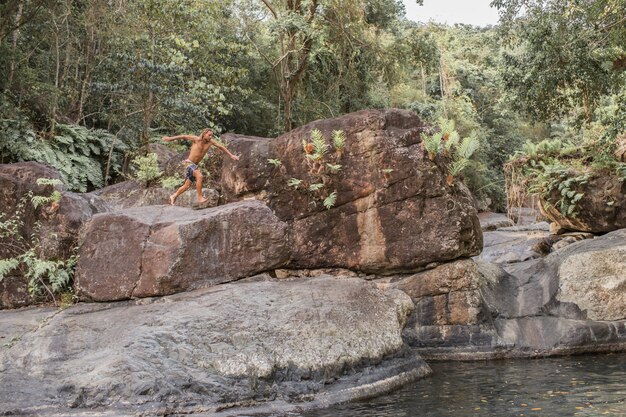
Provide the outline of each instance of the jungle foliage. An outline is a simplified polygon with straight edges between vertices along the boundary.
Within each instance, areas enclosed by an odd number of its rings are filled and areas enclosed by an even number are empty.
[[[481,144],[472,157],[456,166],[479,200],[490,201],[492,208],[505,208],[503,164],[525,143],[560,138],[578,145],[588,131],[597,132],[599,154],[592,164],[608,163],[610,152],[601,150],[625,130],[626,0],[493,0],[491,4],[501,10],[501,23],[496,27],[480,28],[463,25],[418,24],[404,19],[404,4],[398,0],[219,0],[9,0],[0,4],[0,163],[34,159],[57,167],[71,190],[91,190],[127,175],[133,159],[146,153],[149,142],[164,135],[197,132],[209,126],[218,133],[226,131],[259,136],[273,136],[316,119],[333,117],[365,108],[397,107],[413,110],[433,126],[439,119],[454,120],[460,137],[476,136]]]

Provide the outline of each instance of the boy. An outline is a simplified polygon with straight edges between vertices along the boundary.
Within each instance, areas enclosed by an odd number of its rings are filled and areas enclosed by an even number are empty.
[[[170,137],[163,137],[164,142],[168,142],[180,139],[189,140],[193,142],[190,151],[188,159],[185,160],[186,176],[185,182],[174,194],[170,196],[170,204],[174,205],[178,196],[187,190],[191,186],[192,182],[196,182],[197,199],[198,203],[203,203],[208,200],[202,196],[202,175],[197,165],[207,153],[211,146],[215,146],[229,156],[233,160],[238,161],[239,157],[231,153],[222,145],[212,140],[213,132],[209,129],[205,129],[199,136],[187,135],[181,135]]]

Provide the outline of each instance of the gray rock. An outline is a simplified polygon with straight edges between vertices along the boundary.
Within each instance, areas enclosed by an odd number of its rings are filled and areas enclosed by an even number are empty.
[[[594,320],[626,320],[626,229],[622,229],[589,241],[585,241],[572,244],[555,253],[555,259],[559,264],[558,270],[559,286],[557,298],[561,301],[575,303],[581,310],[585,310],[588,318]]]
[[[193,210],[170,206],[156,206],[136,208],[94,216],[85,226],[79,253],[80,257],[76,272],[76,291],[82,298],[97,301],[109,301],[171,294],[199,287],[232,281],[281,266],[289,260],[289,250],[286,225],[275,217],[269,208],[259,201],[246,201],[204,210]]]
[[[502,213],[484,212],[479,212],[478,216],[480,223],[483,232],[488,231],[492,231],[504,227],[513,226],[514,224],[513,220],[509,219],[507,215]]]
[[[261,404],[271,401],[300,405],[317,401],[318,406],[331,401],[362,398],[411,381],[429,372],[428,366],[415,355],[407,352],[401,336],[402,329],[413,307],[409,297],[396,290],[382,292],[375,285],[356,278],[321,277],[313,279],[288,280],[230,284],[153,300],[108,304],[80,304],[58,313],[35,330],[26,333],[11,347],[0,352],[0,413],[27,414],[51,414],[105,407],[125,415],[142,411],[152,415],[215,411],[220,408]],[[5,328],[8,316],[0,312],[1,328]]]
[[[474,258],[477,260],[499,264],[509,264],[523,262],[532,259],[538,258],[542,255],[534,249],[535,245],[543,241],[550,233],[542,230],[523,231],[519,230],[513,230],[507,227],[495,231],[485,232],[483,236],[484,242],[483,250],[480,255]]]

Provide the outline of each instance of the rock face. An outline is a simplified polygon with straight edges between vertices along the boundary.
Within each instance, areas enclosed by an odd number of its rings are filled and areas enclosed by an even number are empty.
[[[626,181],[613,173],[608,173],[604,175],[592,178],[579,190],[584,193],[584,197],[577,203],[577,215],[573,217],[566,217],[551,205],[542,202],[540,206],[542,213],[562,229],[596,233],[605,233],[626,227]],[[553,201],[558,201],[560,196],[552,196]]]
[[[371,272],[411,271],[433,262],[440,262],[478,254],[482,246],[482,235],[471,197],[462,184],[446,185],[444,161],[431,162],[422,150],[420,137],[423,127],[414,113],[398,110],[375,111],[370,109],[333,119],[317,121],[273,139],[228,135],[223,135],[232,151],[242,156],[238,163],[224,163],[221,180],[224,194],[232,201],[252,196],[267,202],[279,218],[290,223],[292,231],[293,253],[290,266],[294,268],[346,268]],[[312,162],[303,147],[303,141],[311,142],[311,132],[318,129],[326,138],[330,148],[322,162]],[[339,149],[329,144],[334,130],[342,130],[346,136],[345,148]],[[336,191],[336,203],[328,211],[321,202],[332,193]],[[303,180],[297,189],[287,184],[291,178]],[[329,163],[342,166],[338,172],[333,173]],[[281,161],[280,167],[268,163],[269,159]],[[319,191],[309,191],[314,183],[321,187]]]
[[[563,249],[559,256],[559,289],[557,297],[561,302],[576,303],[581,310],[586,311],[587,318],[594,320],[614,321],[619,320],[626,320],[626,229],[621,229],[589,242],[573,244]]]
[[[289,248],[286,236],[286,225],[278,220],[263,203],[256,201],[246,201],[204,210],[194,210],[168,206],[156,206],[131,209],[94,216],[84,227],[79,261],[76,273],[76,289],[83,298],[99,301],[108,301],[170,294],[191,289],[200,285],[210,285],[227,282],[281,266],[289,260]]]
[[[10,348],[0,348],[0,414],[52,414],[72,411],[81,415],[89,415],[90,409],[103,406],[119,415],[142,413],[153,415],[211,412],[229,407],[259,405],[273,400],[267,411],[301,407],[318,401],[318,405],[378,394],[428,374],[429,367],[415,354],[405,355],[401,330],[412,308],[410,298],[398,291],[383,291],[361,279],[321,277],[294,281],[238,283],[173,296],[150,303],[81,304],[48,317],[45,323],[26,333]],[[0,319],[12,323],[10,312],[1,312]],[[1,326],[1,333],[17,328]],[[234,410],[231,415],[243,415]]]
[[[415,310],[413,324],[418,326],[439,325],[463,325],[476,324],[480,321],[481,305],[482,301],[479,291],[480,284],[475,263],[470,260],[461,260],[404,278],[396,284],[395,288],[401,290],[411,297],[415,304]]]
[[[390,285],[407,293],[415,303],[415,309],[404,331],[405,340],[427,359],[475,359],[505,357],[527,357],[590,352],[626,351],[626,228],[594,239],[587,239],[562,247],[545,257],[503,264],[506,269],[490,262],[461,260],[410,276],[393,278]],[[530,232],[519,232],[521,240]]]
[[[129,208],[169,204],[169,197],[173,194],[173,190],[157,187],[145,187],[135,181],[130,180],[106,187],[91,194],[106,202],[110,206],[110,211],[121,210]],[[187,207],[192,207],[197,200],[195,188],[190,189],[190,190],[180,195],[176,202],[176,206]],[[210,189],[203,189],[204,198],[208,198],[207,207],[217,207],[219,199],[219,194],[216,190]],[[183,182],[181,179],[181,186]]]

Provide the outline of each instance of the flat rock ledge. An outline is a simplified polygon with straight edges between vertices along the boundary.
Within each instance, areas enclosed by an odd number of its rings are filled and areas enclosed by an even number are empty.
[[[171,414],[240,415],[243,407],[246,415],[326,406],[334,403],[382,394],[431,373],[427,364],[403,343],[402,330],[413,308],[410,298],[399,290],[381,290],[374,284],[358,278],[325,278],[251,282],[227,284],[166,297],[104,304],[80,304],[61,311],[41,313],[45,317],[33,328],[35,313],[24,315],[27,321],[21,328],[15,318],[21,311],[1,311],[0,316],[1,333],[18,332],[15,336],[2,334],[3,339],[13,341],[0,349],[0,414],[83,415],[167,415]]]

